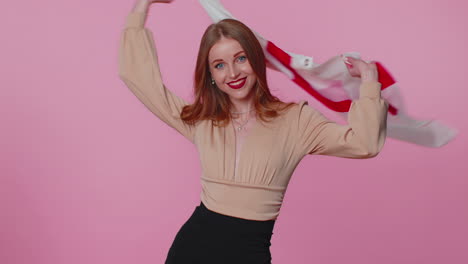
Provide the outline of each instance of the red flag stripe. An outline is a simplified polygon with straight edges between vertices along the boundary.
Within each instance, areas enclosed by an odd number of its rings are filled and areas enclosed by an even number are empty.
[[[306,81],[295,69],[290,66],[291,62],[291,57],[285,52],[279,48],[273,43],[269,40],[267,43],[266,51],[276,58],[280,63],[294,74],[293,81],[315,98],[320,102],[330,109],[337,112],[348,112],[352,102],[351,100],[345,100],[336,102],[329,99],[318,93],[316,89],[313,88],[311,84]],[[379,74],[379,81],[382,85],[381,90],[382,90],[395,83],[394,79],[392,77],[386,69],[378,62],[376,62],[377,69]],[[390,105],[388,110],[391,114],[395,115],[399,112],[396,108]]]

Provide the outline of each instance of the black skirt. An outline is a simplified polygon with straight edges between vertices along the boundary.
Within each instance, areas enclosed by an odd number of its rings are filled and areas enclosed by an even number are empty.
[[[209,210],[202,202],[195,209],[191,216],[185,223],[178,232],[169,250],[165,264],[190,264],[201,263],[206,264],[215,263],[231,264],[229,263],[258,264],[270,264],[272,259],[270,251],[271,241],[275,220],[261,221],[249,220],[225,215]]]

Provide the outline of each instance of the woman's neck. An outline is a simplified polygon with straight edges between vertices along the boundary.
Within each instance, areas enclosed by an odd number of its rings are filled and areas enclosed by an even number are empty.
[[[255,107],[254,106],[253,100],[249,100],[235,101],[231,100],[232,106],[230,110],[231,113],[234,114],[242,114],[240,115],[246,114],[250,112],[254,111]]]

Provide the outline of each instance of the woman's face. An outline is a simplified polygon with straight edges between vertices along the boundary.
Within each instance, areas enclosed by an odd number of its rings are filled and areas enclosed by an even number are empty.
[[[209,53],[208,60],[211,75],[215,82],[216,86],[228,95],[232,101],[239,101],[250,100],[253,95],[252,91],[253,87],[256,82],[256,76],[249,62],[245,52],[239,42],[233,39],[222,37],[211,49]]]

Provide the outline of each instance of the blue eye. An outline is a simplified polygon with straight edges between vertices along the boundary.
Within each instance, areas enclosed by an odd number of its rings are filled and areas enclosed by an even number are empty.
[[[240,56],[239,58],[238,56],[238,60],[241,62],[243,62],[248,59],[247,58],[246,56]]]
[[[220,64],[216,64],[215,67],[215,68],[220,69],[225,65],[222,63],[218,63]]]

